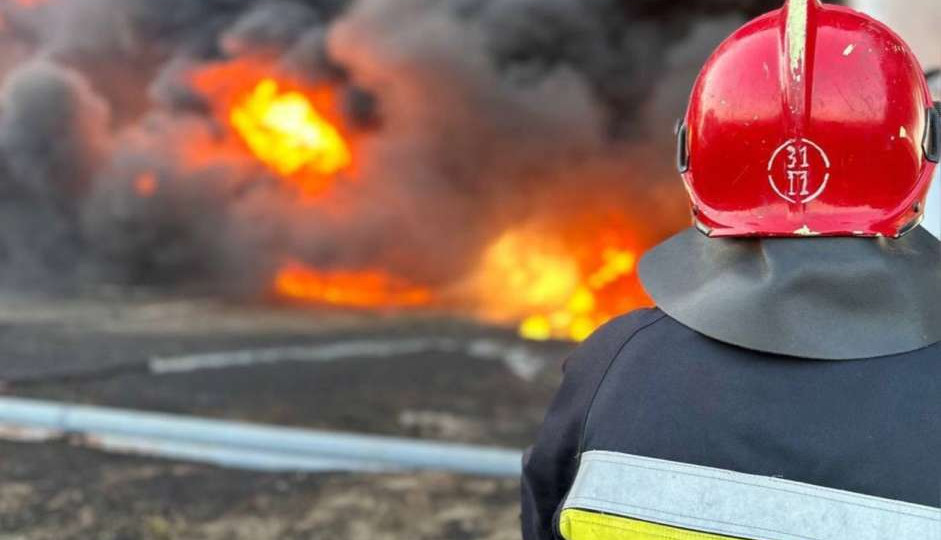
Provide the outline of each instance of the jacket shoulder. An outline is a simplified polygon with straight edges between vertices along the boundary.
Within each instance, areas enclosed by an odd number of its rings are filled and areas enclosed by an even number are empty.
[[[634,338],[648,328],[669,317],[663,311],[654,308],[638,310],[615,318],[601,327],[570,354],[563,364],[564,379],[560,394],[570,397],[569,404],[574,409],[572,413],[580,417],[582,427],[586,422],[598,392],[616,360]]]
[[[667,317],[665,313],[656,308],[637,310],[613,319],[599,328],[570,355],[565,362],[564,367],[567,376],[573,375],[572,371],[579,372],[591,372],[599,369],[606,370],[608,366],[629,341],[641,331]]]

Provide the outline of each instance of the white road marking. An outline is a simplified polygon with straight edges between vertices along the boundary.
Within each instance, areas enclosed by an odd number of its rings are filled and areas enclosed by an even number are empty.
[[[545,367],[551,363],[551,359],[523,343],[506,340],[487,338],[460,339],[433,337],[416,337],[418,338],[362,339],[311,345],[278,347],[185,355],[152,359],[148,365],[150,373],[160,375],[278,363],[290,361],[309,362],[328,362],[361,358],[385,358],[426,353],[462,354],[480,359],[500,361],[517,376],[526,381],[532,380]]]

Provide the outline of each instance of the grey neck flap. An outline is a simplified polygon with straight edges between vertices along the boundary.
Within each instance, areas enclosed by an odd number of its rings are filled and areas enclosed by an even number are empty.
[[[941,243],[920,227],[900,240],[854,238],[766,239],[709,239],[694,229],[686,230],[650,251],[640,263],[640,277],[646,289],[663,311],[684,325],[717,340],[753,350],[819,360],[845,360],[881,357],[919,350],[941,342]]]

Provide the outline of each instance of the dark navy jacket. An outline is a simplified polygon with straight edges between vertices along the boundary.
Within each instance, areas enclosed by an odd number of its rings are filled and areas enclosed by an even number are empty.
[[[598,331],[566,360],[564,380],[535,445],[525,455],[523,484],[523,535],[525,540],[580,539],[742,538],[760,540],[937,540],[941,539],[941,372],[941,344],[902,355],[867,360],[822,362],[756,352],[718,342],[683,326],[658,309],[638,311],[615,320]]]

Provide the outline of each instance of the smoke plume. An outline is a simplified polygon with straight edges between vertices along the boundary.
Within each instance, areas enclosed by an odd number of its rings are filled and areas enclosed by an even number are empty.
[[[499,0],[46,0],[33,6],[0,0],[0,205],[0,280],[38,287],[107,283],[207,286],[241,294],[263,292],[280,262],[293,259],[324,269],[353,269],[377,266],[420,283],[444,287],[458,282],[472,269],[482,250],[507,228],[528,224],[552,234],[573,224],[623,215],[645,246],[684,223],[686,207],[671,167],[671,117],[679,114],[701,55],[745,16],[776,8],[778,0]],[[330,91],[336,102],[331,115],[351,141],[355,165],[314,201],[299,199],[276,174],[248,152],[220,111],[232,85],[252,85],[251,77],[272,77]]]

